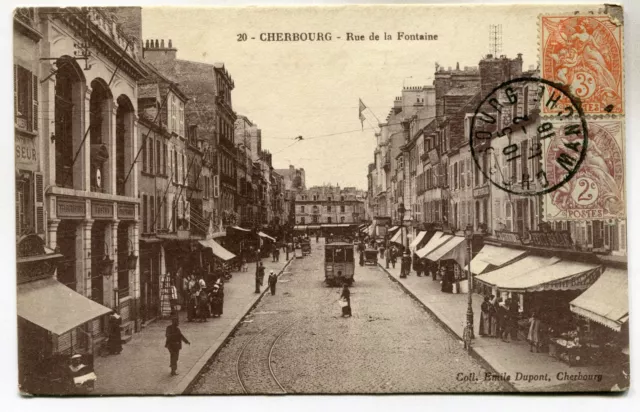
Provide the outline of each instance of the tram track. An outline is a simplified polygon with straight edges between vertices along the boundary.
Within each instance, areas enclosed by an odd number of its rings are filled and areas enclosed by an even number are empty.
[[[289,332],[298,324],[306,318],[303,316],[291,321],[285,319],[275,320],[255,333],[241,348],[235,360],[236,377],[243,394],[285,394],[289,393],[276,376],[273,366],[274,349],[281,338]],[[336,292],[334,288],[328,288],[327,298],[334,296]]]

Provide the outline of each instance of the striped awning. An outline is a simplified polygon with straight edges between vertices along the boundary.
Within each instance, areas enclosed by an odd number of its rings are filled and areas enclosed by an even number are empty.
[[[421,258],[425,257],[428,254],[436,248],[448,240],[453,236],[449,235],[445,235],[442,231],[437,231],[427,243],[424,247],[416,251],[416,255]]]
[[[616,331],[620,331],[623,324],[627,321],[629,316],[628,293],[628,272],[622,269],[606,268],[598,280],[583,293],[570,303],[570,308],[572,312],[585,317],[610,328]]]
[[[520,257],[527,252],[523,250],[491,245],[485,245],[471,261],[471,273],[478,275],[482,273],[491,266],[495,269],[497,269]]]

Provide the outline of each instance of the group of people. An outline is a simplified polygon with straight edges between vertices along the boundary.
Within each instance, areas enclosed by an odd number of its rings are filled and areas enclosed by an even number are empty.
[[[497,297],[493,295],[489,295],[484,297],[481,307],[481,313],[479,329],[479,335],[485,337],[491,337],[500,338],[504,341],[517,340],[519,313],[519,304],[517,300],[512,298],[508,298],[503,301],[502,297]],[[536,337],[536,349],[539,342]]]
[[[219,277],[209,289],[202,275],[197,278],[193,275],[190,275],[184,279],[183,290],[185,295],[183,300],[186,304],[187,318],[189,322],[196,320],[204,323],[210,317],[218,317],[223,314],[224,298],[224,282]]]
[[[265,268],[262,263],[263,262],[258,262],[256,267],[255,282],[255,293],[261,293],[260,289],[263,285],[265,273]],[[268,279],[268,285],[270,289],[271,295],[275,295],[276,291],[276,286],[278,278],[274,271],[275,270],[271,270]]]
[[[272,262],[279,262],[280,250],[280,246],[278,243],[274,242],[273,242],[271,246],[271,250]]]

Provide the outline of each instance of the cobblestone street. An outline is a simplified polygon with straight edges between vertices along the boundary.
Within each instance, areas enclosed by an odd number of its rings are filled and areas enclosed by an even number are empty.
[[[366,393],[465,392],[511,391],[511,387],[499,381],[486,381],[482,378],[487,371],[480,363],[465,352],[460,342],[443,329],[421,306],[410,297],[380,269],[374,266],[356,267],[355,282],[351,289],[353,318],[341,318],[338,303],[340,288],[328,288],[324,283],[323,255],[322,244],[312,243],[313,251],[311,256],[295,260],[280,277],[275,296],[267,293],[253,311],[248,314],[235,332],[192,385],[191,394],[292,393]]]

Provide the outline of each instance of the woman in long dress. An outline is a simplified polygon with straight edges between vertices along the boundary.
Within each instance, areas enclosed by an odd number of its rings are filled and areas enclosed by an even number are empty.
[[[350,291],[346,283],[344,283],[340,298],[347,302],[346,306],[342,306],[342,317],[347,317],[345,316],[351,317],[352,315],[350,303]]]
[[[527,338],[530,344],[530,351],[534,352],[535,350],[536,354],[539,350],[540,344],[540,320],[538,316],[534,310],[529,320],[530,325],[529,328],[528,336]]]
[[[490,300],[489,312],[490,332],[490,337],[498,337],[498,329],[497,306],[497,298],[493,295],[491,295]]]
[[[486,336],[490,334],[490,296],[485,296],[483,301],[481,305],[481,313],[479,329],[479,336]]]

